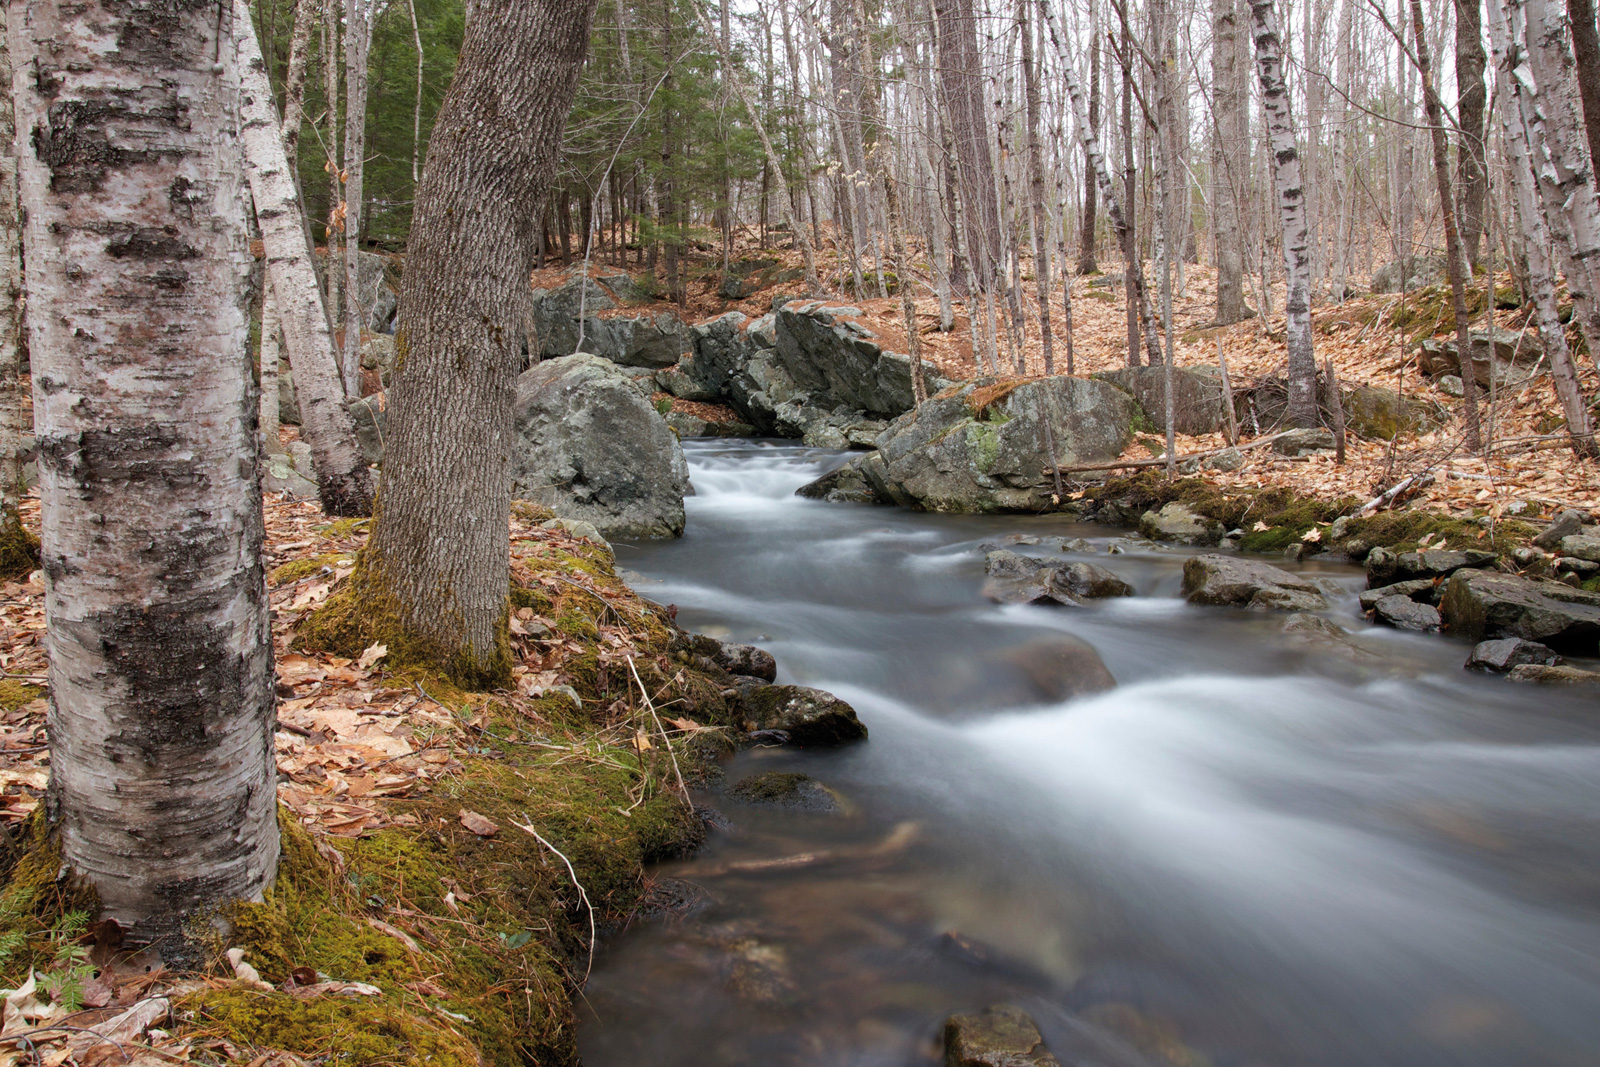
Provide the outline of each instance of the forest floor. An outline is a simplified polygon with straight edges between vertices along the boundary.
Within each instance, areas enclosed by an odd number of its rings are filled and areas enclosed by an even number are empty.
[[[0,588],[0,819],[6,832],[0,912],[0,983],[15,991],[0,1009],[0,1064],[214,1063],[285,1066],[327,1061],[362,1067],[421,1062],[450,1067],[486,1062],[574,1062],[572,994],[588,972],[592,936],[678,904],[677,889],[652,883],[645,865],[695,846],[704,831],[683,787],[708,772],[734,726],[718,685],[675,653],[670,611],[640,600],[616,576],[608,550],[537,525],[547,516],[524,511],[512,525],[514,689],[470,694],[427,672],[391,669],[382,645],[352,659],[298,647],[296,628],[350,571],[366,537],[366,521],[329,521],[314,503],[268,498],[266,547],[278,695],[276,747],[284,862],[268,900],[230,912],[235,932],[205,976],[168,976],[107,945],[85,894],[56,881],[60,853],[41,835],[38,814],[49,774],[43,589],[40,573]],[[24,523],[37,532],[37,499],[27,505]]]
[[[1327,452],[1292,460],[1263,450],[1246,452],[1247,464],[1235,472],[1204,471],[1204,477],[1227,489],[1280,488],[1329,500],[1348,495],[1370,499],[1411,474],[1435,475],[1415,503],[1454,514],[1550,514],[1566,506],[1600,511],[1600,464],[1581,461],[1562,442],[1560,409],[1547,372],[1497,397],[1482,413],[1490,446],[1486,458],[1467,453],[1459,413],[1462,401],[1444,392],[1417,367],[1417,342],[1429,335],[1453,337],[1448,290],[1436,287],[1407,294],[1366,295],[1312,306],[1318,364],[1331,357],[1342,386],[1382,386],[1436,406],[1448,415],[1437,429],[1388,441],[1350,437],[1343,465]],[[1286,372],[1282,283],[1272,286],[1273,315],[1215,328],[1215,271],[1189,263],[1172,303],[1176,366],[1217,365],[1220,347],[1236,389]],[[766,275],[778,280],[737,301],[721,297],[722,257],[701,250],[686,262],[687,302],[678,312],[692,323],[736,309],[754,317],[770,312],[775,297],[804,297],[799,253],[745,244],[730,259],[731,263],[777,263]],[[1105,275],[1072,276],[1072,374],[1085,375],[1127,366],[1126,300],[1122,285],[1106,285]],[[956,301],[953,331],[940,332],[938,300],[927,284],[920,284],[915,307],[924,356],[954,380],[979,376],[966,307]],[[908,352],[900,297],[849,297],[851,282],[826,248],[817,261],[833,301],[860,309],[860,319],[888,350]],[[1026,330],[1024,375],[1046,372],[1032,274],[1024,273]],[[1051,305],[1055,373],[1068,371],[1066,317],[1058,278]],[[1600,397],[1600,369],[1570,330],[1585,396]],[[1494,322],[1503,329],[1535,331],[1530,308],[1497,308]],[[1226,446],[1221,433],[1202,437],[1178,436],[1179,457]],[[1145,444],[1136,441],[1122,458],[1128,461],[1152,458]],[[1476,278],[1468,306],[1482,309],[1484,278]],[[1272,432],[1273,426],[1240,426],[1243,441]],[[1499,273],[1494,282],[1502,297],[1514,282],[1509,274]],[[1158,277],[1146,264],[1159,317]],[[1120,262],[1102,261],[1103,271],[1120,271]],[[1473,329],[1482,330],[1481,315],[1474,313]],[[639,263],[623,268],[639,276]]]

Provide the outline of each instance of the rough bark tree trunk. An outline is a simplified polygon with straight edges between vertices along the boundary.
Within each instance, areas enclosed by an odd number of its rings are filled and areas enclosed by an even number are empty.
[[[1600,29],[1597,25],[1597,12],[1594,0],[1566,0],[1574,55],[1590,156],[1590,169],[1600,166]]]
[[[1051,283],[1048,224],[1046,220],[1044,170],[1038,127],[1041,105],[1037,74],[1035,70],[1032,44],[1033,34],[1026,8],[1035,0],[1018,0],[1026,114],[1026,126],[1036,294],[1039,306],[1040,331],[1045,375],[1054,375],[1053,343],[1049,306]]]
[[[982,57],[978,46],[976,16],[972,0],[934,0],[934,10],[939,36],[941,88],[954,142],[961,188],[961,202],[974,216],[970,221],[968,248],[976,288],[990,293],[997,286],[1002,253],[1002,230],[993,192],[996,180],[990,148],[989,125],[983,90]]]
[[[1099,272],[1096,257],[1097,201],[1098,185],[1096,176],[1086,157],[1080,237],[1077,273],[1082,276]],[[1087,122],[1097,137],[1099,133],[1102,91],[1101,74],[1101,46],[1098,40],[1098,23],[1095,4],[1090,4],[1090,83]]]
[[[201,962],[190,923],[231,899],[258,899],[274,878],[278,855],[272,654],[261,552],[264,533],[244,291],[248,272],[243,161],[236,143],[239,88],[233,53],[214,6],[139,0],[90,0],[70,5],[15,2],[11,9],[28,292],[40,468],[50,687],[51,781],[47,812],[61,836],[63,865],[95,886],[108,916],[179,964]]]
[[[1271,0],[1250,0],[1254,41],[1263,110],[1272,157],[1284,251],[1286,278],[1286,324],[1288,367],[1287,421],[1300,428],[1317,425],[1316,368],[1309,305],[1310,275],[1310,238],[1291,111],[1284,75],[1283,49]]]
[[[1459,190],[1460,208],[1458,231],[1469,269],[1477,267],[1488,192],[1484,131],[1487,96],[1484,77],[1486,57],[1482,40],[1482,0],[1455,0],[1456,21],[1455,25],[1458,141],[1456,186]]]
[[[303,438],[311,449],[323,508],[330,515],[363,516],[371,513],[373,498],[371,480],[340,385],[338,361],[304,238],[296,188],[283,151],[280,129],[264,62],[248,15],[248,0],[233,0],[237,68],[242,88],[242,123],[240,132],[250,185],[262,231],[270,302],[283,331],[301,413]],[[263,351],[267,331],[263,317]]]
[[[1476,376],[1471,361],[1470,320],[1465,297],[1465,258],[1456,221],[1449,169],[1447,135],[1444,126],[1443,107],[1433,83],[1423,10],[1419,0],[1410,0],[1415,51],[1427,116],[1430,127],[1434,173],[1446,240],[1446,257],[1460,358],[1466,445],[1474,453],[1481,452],[1483,444],[1479,418]],[[1494,367],[1491,349],[1490,368],[1492,382]]]
[[[1251,316],[1244,294],[1244,252],[1240,194],[1248,152],[1249,101],[1245,78],[1246,66],[1240,54],[1242,41],[1238,17],[1238,0],[1212,0],[1213,45],[1212,50],[1213,93],[1212,100],[1214,112],[1212,150],[1214,256],[1217,270],[1216,324],[1229,325]]]
[[[502,0],[479,6],[468,23],[456,73],[436,122],[416,207],[400,297],[399,363],[389,395],[389,428],[381,500],[371,541],[353,581],[367,624],[390,638],[391,655],[435,662],[465,684],[500,684],[508,678],[509,507],[508,470],[513,404],[533,253],[532,226],[541,197],[549,186],[587,47],[595,0]]]

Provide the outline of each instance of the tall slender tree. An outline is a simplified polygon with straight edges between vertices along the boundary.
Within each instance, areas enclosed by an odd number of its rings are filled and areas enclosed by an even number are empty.
[[[9,87],[13,76],[6,32],[7,7],[0,3],[0,88],[0,179],[0,581],[11,581],[31,571],[38,564],[38,541],[24,527],[19,513],[20,500],[25,491],[23,468],[23,437],[28,426],[21,372],[23,346],[22,327],[22,259],[16,159],[14,154],[15,114]]]
[[[237,151],[239,86],[228,28],[213,6],[150,0],[86,0],[72,4],[13,2],[10,38],[18,72],[14,75],[38,440],[50,687],[51,786],[46,810],[61,839],[63,865],[96,888],[107,915],[178,963],[197,962],[191,924],[230,900],[258,899],[274,878],[278,856],[272,655],[262,558],[263,522],[245,296],[249,264],[242,155]]]

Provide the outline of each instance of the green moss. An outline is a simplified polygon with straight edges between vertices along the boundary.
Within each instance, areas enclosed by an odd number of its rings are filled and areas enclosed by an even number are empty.
[[[99,896],[92,888],[63,872],[61,844],[41,810],[37,810],[13,833],[0,829],[0,840],[3,844],[3,886],[0,890],[0,982],[13,989],[24,982],[30,971],[50,966],[60,946],[51,934],[66,916],[96,916],[100,910]]]
[[[268,575],[269,584],[275,587],[294,582],[313,576],[326,567],[330,569],[340,564],[348,566],[354,561],[352,555],[347,552],[325,554],[293,560],[274,569]]]
[[[39,539],[26,529],[14,511],[0,517],[0,581],[16,581],[25,577],[39,567]]]
[[[480,1062],[476,1048],[443,1017],[428,1017],[366,998],[321,997],[303,1000],[286,995],[231,988],[205,991],[179,1001],[178,1010],[193,1013],[195,1032],[223,1038],[250,1049],[263,1048],[285,1051],[323,1063],[352,1067],[388,1067],[399,1064],[428,1064],[437,1067],[473,1067]]]
[[[1402,509],[1353,520],[1348,525],[1349,537],[1371,546],[1384,546],[1399,551],[1414,551],[1425,537],[1431,544],[1459,550],[1484,549],[1504,553],[1528,542],[1539,531],[1533,525],[1517,520],[1498,522],[1492,534],[1475,520],[1452,517],[1418,509]]]
[[[992,469],[998,458],[999,452],[998,429],[994,423],[971,421],[965,424],[966,442],[975,467],[979,470],[986,473]]]
[[[0,709],[11,711],[46,695],[46,690],[38,686],[28,684],[12,679],[0,679]]]
[[[349,538],[360,532],[366,532],[371,520],[367,518],[345,518],[318,528],[317,533],[323,537],[333,539],[344,539]]]

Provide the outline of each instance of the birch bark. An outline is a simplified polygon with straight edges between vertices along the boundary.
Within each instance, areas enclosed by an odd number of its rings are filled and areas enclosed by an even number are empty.
[[[18,506],[25,491],[23,468],[23,438],[29,427],[21,379],[22,345],[22,264],[16,157],[14,151],[16,124],[11,92],[12,67],[6,28],[7,6],[0,4],[0,88],[0,139],[0,580],[12,581],[32,571],[38,562],[37,544],[21,523]]]
[[[15,1],[10,8],[21,186],[39,451],[50,690],[51,785],[46,810],[61,838],[63,865],[96,887],[107,915],[129,929],[129,942],[156,943],[171,963],[200,963],[191,923],[231,899],[258,899],[273,879],[278,857],[273,736],[274,690],[262,548],[263,524],[244,294],[248,269],[243,161],[236,147],[239,88],[233,53],[213,6],[142,0],[87,0],[72,5]]]
[[[1041,107],[1037,73],[1034,68],[1033,35],[1028,16],[1028,5],[1035,0],[1018,0],[1026,114],[1026,131],[1036,293],[1039,306],[1040,331],[1045,375],[1054,375],[1053,343],[1049,306],[1051,279],[1045,200],[1044,168],[1038,128]]]
[[[265,67],[248,13],[248,0],[233,0],[237,69],[242,87],[242,124],[240,133],[248,177],[262,232],[271,305],[284,334],[302,420],[301,433],[312,451],[323,509],[332,516],[370,515],[373,501],[370,474],[356,439],[354,422],[343,400],[337,359],[304,237],[296,187],[283,152],[280,130]],[[263,315],[263,350],[268,331]],[[275,395],[262,400],[263,407],[276,399]]]
[[[360,349],[369,311],[361,303],[360,266],[361,222],[363,208],[366,116],[368,81],[368,55],[371,43],[371,26],[369,0],[347,0],[345,33],[346,77],[346,108],[344,154],[345,211],[344,215],[345,327],[343,342],[343,374],[346,396],[353,401],[361,397]]]
[[[1317,425],[1316,370],[1309,304],[1311,273],[1310,235],[1288,91],[1284,79],[1283,49],[1271,0],[1250,0],[1253,36],[1264,118],[1270,147],[1284,252],[1286,279],[1286,328],[1288,367],[1288,421],[1299,428]]]

